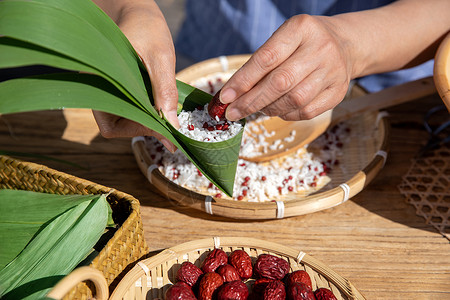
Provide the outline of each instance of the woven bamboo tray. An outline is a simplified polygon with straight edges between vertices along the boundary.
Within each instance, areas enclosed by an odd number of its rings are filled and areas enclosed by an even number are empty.
[[[227,254],[237,249],[242,249],[248,253],[254,262],[260,254],[266,253],[282,257],[288,261],[292,271],[305,270],[311,276],[313,290],[320,287],[330,288],[338,299],[365,299],[361,293],[347,280],[318,260],[301,251],[275,243],[250,238],[228,237],[216,237],[188,242],[168,249],[152,257],[141,261],[125,275],[111,295],[110,300],[117,300],[121,299],[128,300],[163,299],[166,291],[172,283],[176,282],[176,274],[181,264],[185,261],[189,261],[199,266],[208,253],[215,248],[222,248]]]
[[[128,266],[144,256],[149,251],[144,239],[138,200],[131,196],[122,192],[116,191],[110,188],[57,171],[38,164],[22,161],[6,156],[0,156],[0,188],[32,191],[56,194],[97,194],[110,193],[107,199],[113,211],[113,217],[119,227],[108,240],[91,263],[91,267],[100,271],[106,279],[108,286],[112,290],[118,282],[118,277]],[[84,283],[80,283],[67,294],[65,299],[88,299],[92,297],[92,292],[90,287]]]
[[[359,193],[375,176],[383,167],[387,158],[389,131],[389,124],[384,115],[376,112],[362,114],[349,120],[352,132],[357,138],[353,138],[350,143],[346,143],[343,148],[344,157],[339,159],[341,167],[333,169],[328,175],[331,180],[327,185],[316,192],[305,196],[294,194],[285,198],[280,201],[254,202],[237,201],[224,198],[213,198],[183,187],[174,183],[168,179],[155,167],[146,147],[145,140],[141,137],[134,138],[132,142],[132,148],[138,164],[142,172],[157,189],[169,198],[174,200],[181,205],[186,206],[212,214],[235,219],[272,219],[303,215],[326,209],[340,204]],[[232,71],[237,69],[248,60],[249,55],[238,55],[228,57],[214,58],[191,66],[177,74],[177,78],[188,83],[196,79],[218,72]],[[349,97],[357,97],[366,93],[356,85],[349,93]]]

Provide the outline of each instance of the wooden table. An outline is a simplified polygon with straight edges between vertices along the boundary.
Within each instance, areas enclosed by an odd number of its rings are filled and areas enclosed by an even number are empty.
[[[440,98],[436,95],[388,109],[392,126],[389,157],[384,168],[364,191],[340,206],[309,215],[279,220],[252,222],[240,222],[213,216],[179,206],[158,194],[139,170],[131,150],[130,139],[105,139],[100,136],[90,111],[82,110],[49,111],[0,116],[0,150],[20,151],[46,155],[74,162],[87,168],[82,169],[45,159],[27,158],[22,159],[43,164],[55,169],[128,193],[139,199],[142,205],[142,215],[146,239],[152,252],[192,240],[215,236],[232,236],[253,237],[281,243],[303,251],[321,260],[349,280],[369,299],[450,299],[450,246],[448,241],[420,217],[416,216],[414,208],[405,202],[397,187],[401,182],[401,177],[408,171],[413,157],[427,140],[427,134],[422,125],[424,113],[430,108],[441,103]]]

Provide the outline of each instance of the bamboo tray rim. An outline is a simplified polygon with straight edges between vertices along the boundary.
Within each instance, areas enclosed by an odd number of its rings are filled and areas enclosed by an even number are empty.
[[[129,284],[133,284],[144,274],[148,276],[141,264],[145,264],[148,269],[151,269],[170,260],[174,260],[186,253],[193,251],[199,251],[224,247],[231,247],[257,249],[268,252],[271,252],[281,256],[285,256],[296,261],[297,265],[303,264],[308,266],[332,282],[342,292],[351,299],[365,299],[363,295],[355,288],[351,282],[340,275],[319,260],[303,252],[281,244],[254,238],[229,236],[215,237],[196,240],[186,242],[166,249],[152,257],[143,260],[126,274],[111,295],[111,300],[120,299],[128,291]]]
[[[276,202],[271,201],[257,202],[239,201],[210,197],[214,199],[213,205],[228,207],[234,207],[244,209],[252,209],[273,210],[273,208],[277,206]],[[344,199],[344,190],[338,186],[326,191],[320,192],[320,190],[315,193],[300,199],[288,200],[278,200],[283,201],[286,208],[296,207],[298,203],[303,203],[309,201],[313,201],[327,199],[333,197],[337,194],[341,194]],[[351,188],[354,187],[356,188],[362,173],[367,174],[377,168],[381,168],[385,161],[384,155],[376,155],[372,161],[362,170],[355,174],[352,178],[345,182],[350,188],[349,199],[360,191]],[[179,190],[191,196],[202,203],[203,203],[208,196],[192,191],[169,180],[162,173],[159,169],[155,168],[151,172],[152,177],[159,177],[163,180],[167,180],[166,184],[168,184],[174,191]],[[132,147],[145,147],[145,143],[140,140],[136,140]],[[381,148],[382,151],[387,151],[387,143]]]
[[[155,187],[173,200],[184,206],[205,212],[211,215],[216,215],[233,219],[263,220],[297,216],[311,213],[326,209],[342,204],[360,192],[375,176],[384,166],[387,158],[389,136],[390,138],[389,122],[384,116],[378,112],[380,118],[375,125],[381,132],[381,145],[371,161],[363,168],[354,174],[350,179],[331,189],[323,191],[318,190],[312,194],[296,199],[277,200],[258,202],[238,201],[207,196],[176,184],[164,176],[154,164],[147,151],[144,137],[134,137],[131,142],[132,150],[141,171]],[[249,59],[249,54],[223,56],[209,59],[193,65],[177,73],[177,78],[194,77],[207,71],[211,74],[237,69]],[[170,191],[171,196],[167,195],[166,191]]]
[[[182,204],[198,210],[201,210],[212,215],[218,215],[235,219],[273,219],[278,218],[291,217],[314,212],[333,207],[345,202],[363,190],[363,189],[383,167],[387,159],[388,147],[388,142],[390,133],[388,120],[384,117],[379,124],[380,129],[383,133],[382,144],[378,152],[365,168],[356,173],[354,176],[339,186],[333,188],[322,192],[318,191],[315,193],[302,198],[296,199],[259,202],[247,202],[224,199],[208,196],[198,193],[176,184],[171,181],[164,176],[159,169],[155,167],[145,148],[145,142],[143,137],[132,138],[132,149],[141,170],[151,183],[162,189],[161,185],[166,185],[166,189],[171,190],[171,198]],[[242,210],[241,216],[230,216],[226,211],[230,209]],[[284,213],[280,216],[279,209],[282,204]],[[327,205],[320,205],[328,201],[332,202]],[[211,208],[206,207],[209,200]],[[185,201],[186,195],[189,195],[189,199]],[[347,190],[343,187],[344,183],[348,188]],[[310,206],[308,210],[306,206]]]

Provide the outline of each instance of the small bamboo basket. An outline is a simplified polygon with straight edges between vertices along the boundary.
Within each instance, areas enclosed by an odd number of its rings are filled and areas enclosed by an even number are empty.
[[[248,253],[254,262],[260,254],[267,253],[281,257],[289,262],[291,271],[304,270],[311,276],[313,290],[322,287],[332,290],[337,299],[365,299],[361,293],[347,280],[321,262],[305,253],[279,244],[251,238],[229,237],[215,237],[184,243],[165,250],[155,256],[141,261],[123,277],[111,296],[109,300],[137,300],[164,299],[164,295],[170,285],[176,282],[176,275],[179,268],[184,261],[189,261],[199,266],[209,252],[215,248],[220,248],[228,254],[237,249],[242,249]],[[255,279],[249,279],[248,285]]]
[[[176,282],[177,272],[183,262],[188,261],[200,266],[207,254],[215,248],[220,248],[228,254],[237,249],[242,249],[248,253],[254,263],[260,254],[271,254],[287,260],[290,266],[290,271],[305,270],[310,276],[313,290],[320,288],[326,288],[331,290],[338,300],[350,299],[355,300],[364,300],[365,298],[353,285],[350,281],[341,276],[320,261],[301,251],[275,243],[252,238],[230,237],[213,237],[184,243],[165,250],[154,256],[140,261],[125,275],[111,295],[110,300],[142,300],[163,299],[168,288]],[[108,295],[104,280],[98,272],[87,267],[83,267],[74,271],[61,281],[48,295],[55,299],[60,299],[73,285],[82,280],[89,280],[96,286],[97,292],[96,298],[100,300],[108,299]],[[255,279],[251,278],[246,281],[247,286],[251,286]]]
[[[127,267],[141,258],[149,251],[144,239],[138,199],[122,192],[116,191],[110,188],[57,171],[38,164],[22,161],[6,156],[0,156],[0,188],[32,191],[55,194],[109,194],[107,199],[113,211],[113,218],[119,226],[93,260],[89,266],[103,273],[110,290],[114,288],[121,274],[127,271]],[[92,295],[92,287],[84,283],[80,283],[66,293],[65,299],[90,299]]]
[[[352,132],[356,137],[342,148],[344,156],[340,161],[341,167],[334,170],[329,174],[330,182],[325,186],[311,194],[305,195],[293,194],[278,201],[254,202],[238,201],[225,198],[214,198],[186,188],[174,183],[164,176],[154,165],[146,147],[145,139],[141,137],[134,138],[132,144],[134,154],[141,171],[156,188],[165,195],[183,205],[211,214],[236,219],[272,219],[304,215],[333,207],[343,203],[363,190],[383,167],[387,158],[389,134],[389,123],[384,114],[377,111],[362,114],[349,120]],[[178,79],[188,83],[208,75],[216,73],[237,70],[249,59],[250,55],[236,55],[210,59],[193,65],[181,71],[177,75]],[[367,93],[361,88],[355,85],[348,93],[349,98],[361,96]]]

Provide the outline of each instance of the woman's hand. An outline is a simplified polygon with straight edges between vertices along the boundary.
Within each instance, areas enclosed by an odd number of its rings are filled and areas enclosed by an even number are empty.
[[[344,43],[333,26],[328,17],[297,15],[288,20],[254,53],[250,59],[228,82],[222,90],[220,97],[223,103],[230,103],[225,116],[230,120],[237,120],[259,111],[271,116],[279,116],[286,120],[294,120],[309,119],[322,113],[338,104],[346,94],[352,75],[352,63]]]
[[[228,82],[222,89],[220,97],[222,103],[229,104],[226,114],[228,120],[237,120],[260,110],[269,116],[278,116],[287,120],[299,120],[312,118],[337,105],[344,97],[351,79],[367,75],[392,71],[413,66],[433,58],[438,45],[449,31],[450,21],[448,14],[450,10],[450,0],[398,0],[388,5],[375,9],[343,14],[330,17],[299,15],[287,20]]]
[[[151,79],[153,96],[155,100],[155,109],[163,111],[168,120],[178,129],[179,124],[176,112],[178,99],[175,76],[175,54],[172,37],[163,15],[154,0],[94,0],[117,24],[128,39],[140,57],[147,69]],[[157,137],[171,152],[176,149],[174,145],[157,133],[137,123],[107,113],[96,111],[94,115],[102,135],[107,138],[118,137],[131,137],[141,135]]]

